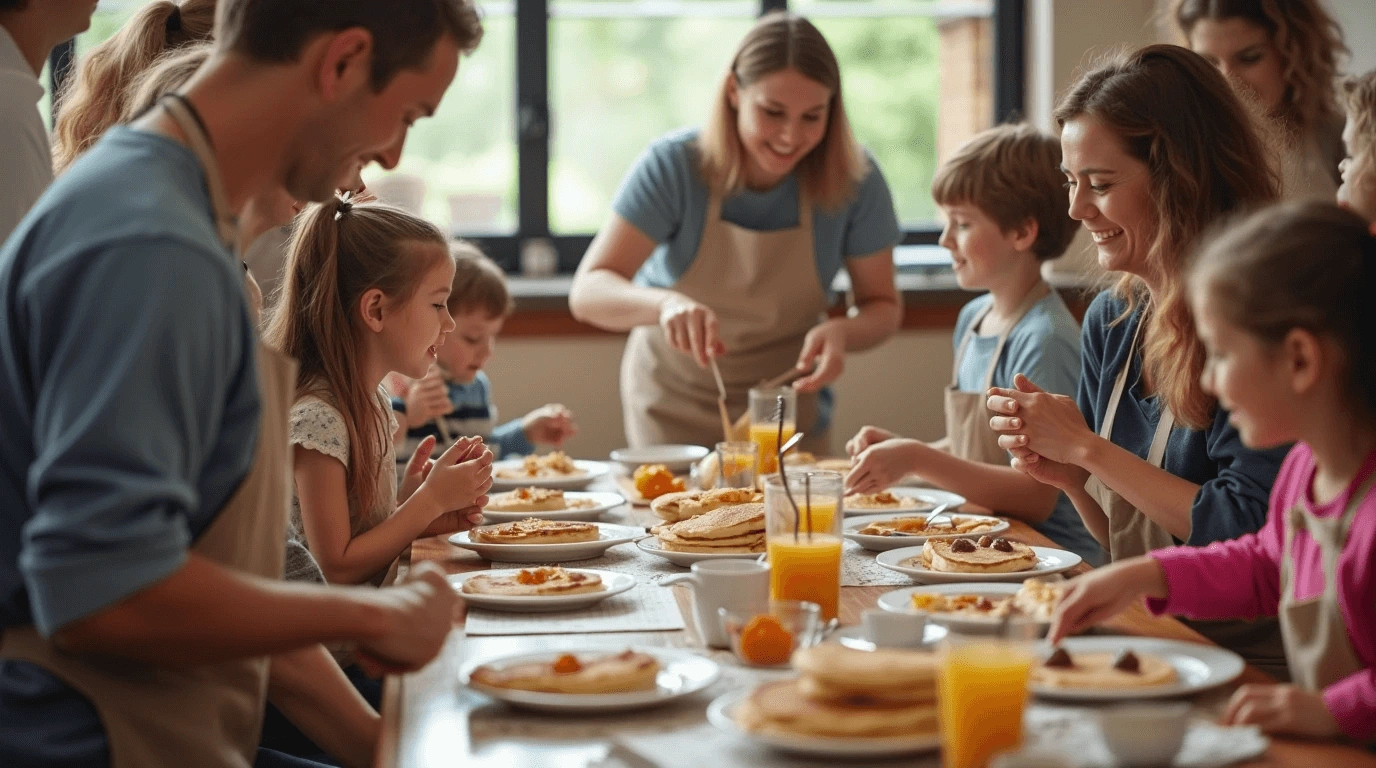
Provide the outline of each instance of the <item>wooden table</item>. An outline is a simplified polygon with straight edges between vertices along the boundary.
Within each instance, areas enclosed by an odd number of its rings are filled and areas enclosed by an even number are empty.
[[[690,595],[683,587],[673,587],[688,629],[680,631],[586,635],[555,635],[461,638],[457,631],[439,659],[418,673],[387,679],[383,701],[383,732],[376,764],[379,768],[424,768],[459,765],[488,765],[516,768],[594,764],[608,755],[609,741],[561,733],[557,727],[542,728],[539,734],[517,733],[495,742],[489,738],[478,750],[469,743],[468,711],[487,703],[484,698],[457,685],[460,650],[481,657],[497,651],[516,652],[542,650],[559,642],[609,646],[610,651],[631,645],[703,648],[693,628]],[[1249,768],[1309,768],[1313,767],[1376,768],[1376,757],[1363,750],[1335,743],[1273,738],[1270,750],[1263,758],[1243,764]],[[1106,628],[1113,633],[1201,642],[1209,641],[1173,618],[1153,616],[1140,606],[1111,621]],[[439,538],[416,542],[411,559],[436,562],[452,574],[488,568],[488,562]],[[844,626],[858,624],[862,613],[875,605],[877,598],[895,586],[843,587],[839,612]],[[1006,536],[1034,545],[1047,546],[1052,542],[1016,519]],[[1249,666],[1237,684],[1271,682],[1269,675]],[[640,717],[652,722],[654,713],[628,716],[627,728],[634,728]],[[1215,700],[1228,691],[1212,694]],[[1082,565],[1075,574],[1089,569]]]

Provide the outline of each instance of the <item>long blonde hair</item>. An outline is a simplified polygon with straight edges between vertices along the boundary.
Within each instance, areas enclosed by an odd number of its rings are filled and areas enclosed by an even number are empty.
[[[1338,56],[1348,53],[1340,27],[1317,0],[1176,0],[1174,10],[1175,21],[1179,30],[1187,39],[1198,22],[1205,19],[1220,20],[1238,18],[1266,30],[1281,58],[1285,90],[1281,102],[1272,115],[1294,136],[1304,136],[1334,123],[1341,114],[1335,98],[1334,82],[1338,72]]]
[[[59,99],[53,138],[54,168],[59,174],[95,143],[106,130],[124,119],[133,80],[153,64],[160,55],[188,44],[209,40],[213,34],[216,0],[185,0],[181,3],[161,0],[145,6],[111,38],[95,47],[81,59],[71,91]]]
[[[748,87],[763,77],[790,68],[830,90],[829,118],[823,140],[797,163],[800,187],[824,210],[837,211],[853,198],[870,169],[868,161],[853,135],[844,107],[839,65],[833,51],[819,30],[804,17],[785,12],[772,12],[762,16],[741,41],[722,80],[709,117],[697,140],[700,172],[713,192],[725,196],[739,192],[745,187],[744,154],[738,131],[738,110],[730,104],[729,91],[733,76],[739,89]]]
[[[126,107],[119,122],[128,123],[155,104],[165,95],[179,90],[209,58],[214,46],[210,41],[192,44],[160,56],[153,66],[141,73],[130,85]]]
[[[336,406],[343,415],[350,443],[346,480],[349,499],[365,512],[377,497],[379,467],[389,440],[386,414],[380,412],[375,382],[366,382],[360,374],[364,335],[358,307],[364,292],[378,288],[393,305],[409,301],[430,269],[450,257],[444,235],[431,224],[396,208],[376,203],[356,204],[338,198],[311,206],[298,216],[289,245],[281,296],[263,335],[268,345],[300,361],[296,396],[316,395]]]
[[[1156,273],[1160,291],[1153,298],[1140,277],[1124,274],[1115,291],[1128,305],[1120,321],[1144,305],[1143,372],[1147,385],[1159,394],[1180,423],[1199,430],[1210,424],[1217,402],[1202,389],[1200,379],[1206,352],[1195,328],[1185,290],[1184,271],[1187,258],[1204,230],[1226,215],[1270,203],[1278,197],[1279,179],[1268,163],[1266,146],[1255,129],[1256,122],[1222,75],[1201,56],[1176,45],[1153,45],[1120,55],[1082,76],[1053,113],[1060,125],[1082,116],[1098,121],[1119,137],[1128,153],[1148,167],[1150,195],[1155,206],[1156,228],[1147,256],[1147,268]]]

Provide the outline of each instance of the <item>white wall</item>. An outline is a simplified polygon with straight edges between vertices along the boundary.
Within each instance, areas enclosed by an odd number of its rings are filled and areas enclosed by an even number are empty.
[[[1352,53],[1352,57],[1346,69],[1348,73],[1355,74],[1365,73],[1376,69],[1376,0],[1327,0],[1328,7],[1343,29],[1346,43]]]

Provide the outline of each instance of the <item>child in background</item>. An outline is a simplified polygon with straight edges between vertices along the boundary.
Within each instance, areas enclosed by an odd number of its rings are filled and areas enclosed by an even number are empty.
[[[268,344],[299,361],[298,399],[291,411],[290,433],[295,459],[292,520],[330,583],[383,583],[397,557],[418,537],[448,533],[479,521],[490,483],[492,455],[478,439],[460,439],[432,464],[433,439],[419,446],[408,474],[398,490],[392,437],[397,427],[381,380],[390,371],[423,377],[454,323],[446,307],[454,269],[444,236],[430,224],[393,207],[336,200],[311,207],[299,216],[291,242],[282,297],[265,334]]]
[[[1287,203],[1253,214],[1206,246],[1190,277],[1191,300],[1198,329],[1209,355],[1202,384],[1217,397],[1248,448],[1276,447],[1296,440],[1272,488],[1267,522],[1259,532],[1204,548],[1176,547],[1125,560],[1075,580],[1051,629],[1051,642],[1113,616],[1146,595],[1150,609],[1200,619],[1279,616],[1293,684],[1247,685],[1236,691],[1225,713],[1225,722],[1258,725],[1267,731],[1324,738],[1342,734],[1361,742],[1376,740],[1376,492],[1376,317],[1366,303],[1376,286],[1376,237],[1362,218],[1328,203]]]
[[[407,431],[402,456],[415,449],[425,438],[478,434],[501,458],[535,453],[535,443],[559,447],[577,432],[571,413],[561,405],[549,404],[505,424],[497,425],[497,408],[492,402],[490,381],[482,369],[494,351],[496,338],[513,307],[502,270],[471,243],[460,241],[450,247],[456,267],[447,307],[455,322],[455,329],[438,349],[437,362],[424,377],[408,382],[393,381],[393,407],[404,415]]]
[[[1080,373],[1080,329],[1061,297],[1041,279],[1041,263],[1061,256],[1069,246],[1077,226],[1067,213],[1060,145],[1055,138],[1026,125],[1002,125],[971,138],[938,172],[931,191],[947,222],[939,243],[951,251],[955,275],[962,289],[989,291],[961,309],[954,337],[956,355],[951,387],[945,392],[946,438],[931,445],[867,425],[846,446],[857,462],[847,479],[848,492],[879,492],[911,473],[979,504],[1023,520],[1059,544],[1095,564],[1102,562],[1103,553],[1064,494],[1013,469],[990,426],[985,397],[990,386],[1010,386],[1016,373],[1024,373],[1055,393],[1075,395]]]
[[[1339,204],[1350,209],[1373,224],[1373,232],[1376,232],[1376,69],[1364,75],[1346,79],[1339,89],[1346,107],[1347,121],[1342,135],[1346,150],[1346,157],[1339,166],[1343,182],[1336,193]]]

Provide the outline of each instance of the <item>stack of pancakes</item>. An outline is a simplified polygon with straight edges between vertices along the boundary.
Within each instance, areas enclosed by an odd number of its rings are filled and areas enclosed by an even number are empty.
[[[528,518],[521,521],[475,528],[469,533],[469,541],[477,543],[506,544],[551,544],[596,541],[600,536],[600,531],[595,524],[582,522],[552,521],[533,518]]]
[[[668,523],[674,523],[704,514],[721,507],[762,501],[763,495],[753,489],[738,489],[727,488],[701,491],[691,491],[666,494],[651,501],[651,511]]]
[[[776,735],[845,738],[915,737],[937,733],[936,690],[937,663],[932,653],[883,649],[872,652],[857,651],[834,644],[824,644],[797,651],[792,662],[802,674],[801,678],[764,684],[754,690],[734,713],[739,724],[748,731],[772,733]]]
[[[674,523],[664,523],[652,529],[664,550],[692,553],[725,554],[759,553],[765,551],[765,523],[764,504],[757,502],[721,507],[709,512]]]
[[[1006,550],[982,544],[973,544],[968,539],[942,540],[928,539],[924,545],[920,560],[923,567],[933,571],[957,573],[1007,573],[1031,570],[1038,565],[1038,557],[1030,546],[1022,543],[999,539],[994,541],[1006,541],[1009,546]]]

